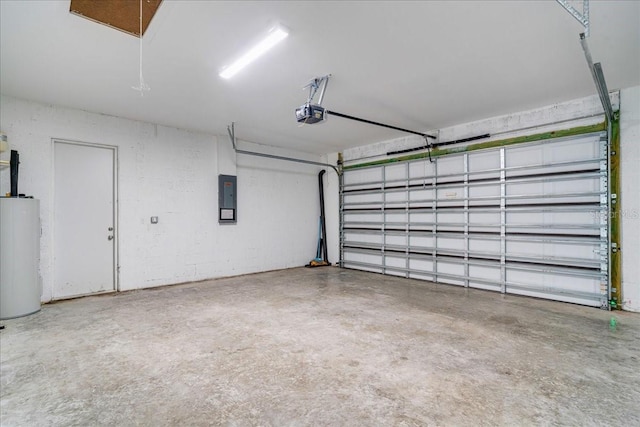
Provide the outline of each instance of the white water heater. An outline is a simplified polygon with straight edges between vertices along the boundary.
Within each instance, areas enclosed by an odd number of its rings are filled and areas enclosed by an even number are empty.
[[[0,319],[9,319],[28,315],[40,311],[41,289],[41,283],[39,274],[40,238],[39,200],[31,198],[0,197]]]

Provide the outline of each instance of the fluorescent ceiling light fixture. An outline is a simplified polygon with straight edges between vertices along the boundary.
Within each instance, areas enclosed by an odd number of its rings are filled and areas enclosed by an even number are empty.
[[[270,30],[267,36],[248,51],[232,64],[219,73],[219,76],[225,79],[231,78],[245,67],[261,56],[288,36],[288,31],[279,25]]]

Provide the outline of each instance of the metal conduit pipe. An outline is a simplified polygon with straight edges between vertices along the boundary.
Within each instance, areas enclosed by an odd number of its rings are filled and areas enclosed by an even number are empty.
[[[329,167],[333,169],[338,175],[341,175],[337,167],[331,164],[318,162],[295,158],[283,156],[269,154],[257,152],[248,151],[237,148],[235,141],[235,137],[234,122],[232,122],[231,126],[227,126],[227,128],[232,144],[234,151],[238,154],[250,155],[254,156],[274,159],[314,165],[318,166]]]

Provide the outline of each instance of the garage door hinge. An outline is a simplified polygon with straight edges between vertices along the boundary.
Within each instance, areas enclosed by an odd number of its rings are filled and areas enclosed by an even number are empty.
[[[613,243],[612,241],[611,246],[611,250],[613,253],[617,253],[617,252],[621,251],[621,248],[617,246],[619,245],[617,243]]]

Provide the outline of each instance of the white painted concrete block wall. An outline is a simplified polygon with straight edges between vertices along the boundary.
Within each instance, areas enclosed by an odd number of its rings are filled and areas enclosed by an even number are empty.
[[[619,105],[621,109],[622,191],[622,227],[623,239],[622,243],[623,283],[623,309],[640,312],[640,166],[640,87],[634,87],[621,91],[620,97],[613,95],[612,102],[615,106]],[[536,109],[449,127],[439,131],[439,141],[448,141],[488,133],[495,135],[490,140],[542,132],[562,128],[601,122],[604,116],[589,118],[568,122],[563,125],[553,124],[549,126],[543,126],[549,123],[572,120],[580,117],[601,114],[603,110],[598,97],[594,96],[583,98]],[[396,139],[349,149],[343,152],[345,164],[352,164],[386,158],[386,152],[420,146],[424,143],[422,138],[415,136],[403,136]],[[339,210],[328,213],[330,253],[339,253]],[[331,192],[338,194],[337,181],[332,181]],[[531,128],[523,131],[513,131],[521,128]]]
[[[125,290],[297,266],[307,263],[315,254],[318,210],[316,168],[286,164],[275,160],[239,158],[237,162],[227,137],[220,137],[16,99],[2,95],[0,99],[0,128],[7,134],[11,148],[19,150],[21,157],[19,191],[40,199],[42,228],[40,272],[43,280],[43,301],[52,300],[53,228],[52,138],[118,146],[119,163],[119,287]],[[238,225],[219,225],[217,221],[217,173],[233,174],[238,173]],[[0,193],[10,191],[9,169],[3,167],[0,171]],[[159,216],[159,225],[150,224],[151,215]],[[319,161],[318,155],[309,159]],[[279,154],[302,155],[288,152]]]
[[[623,309],[640,312],[640,86],[621,90],[621,110],[620,125],[621,147],[621,212],[622,252]]]
[[[231,252],[230,265],[231,270],[223,275],[232,275],[305,265],[315,257],[317,241],[317,229],[319,213],[318,181],[317,177],[320,167],[238,154],[237,159],[238,193],[238,226],[223,226],[219,227],[218,242],[222,251],[228,245]],[[239,141],[239,148],[250,151],[301,158],[318,162],[321,157],[304,153],[287,151]]]

